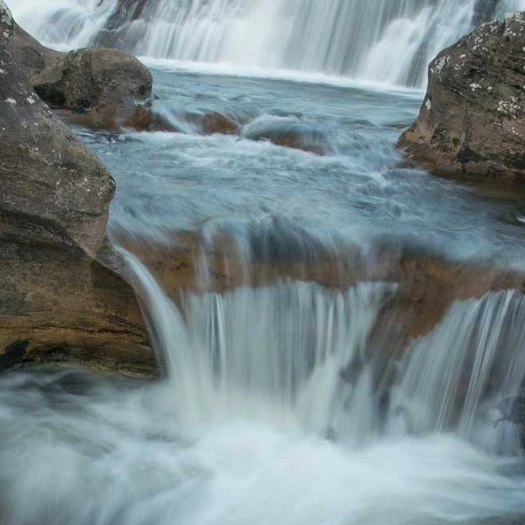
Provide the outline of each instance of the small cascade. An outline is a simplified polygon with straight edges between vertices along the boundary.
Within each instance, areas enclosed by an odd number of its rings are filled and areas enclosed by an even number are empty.
[[[520,435],[525,429],[525,409],[518,415],[519,407],[525,400],[525,334],[522,328],[525,321],[525,299],[521,293],[510,291],[490,294],[481,299],[455,303],[440,324],[427,336],[414,342],[409,350],[407,363],[403,365],[402,377],[392,391],[391,408],[391,417],[408,415],[410,432],[440,432],[454,430],[461,436],[474,441],[493,451],[516,450],[520,445]],[[510,417],[505,408],[505,403],[516,402],[516,417]]]
[[[152,324],[152,331],[163,353],[177,416],[182,425],[197,432],[204,427],[224,424],[233,420],[259,421],[283,428],[297,427],[335,441],[358,445],[401,436],[438,434],[451,432],[494,453],[516,454],[522,445],[525,417],[525,300],[521,293],[512,291],[491,293],[482,298],[456,302],[440,322],[428,335],[412,342],[403,354],[391,355],[370,345],[372,331],[381,327],[381,310],[397,290],[393,284],[362,282],[345,291],[331,290],[314,283],[293,280],[279,281],[269,286],[242,286],[226,292],[185,292],[176,306],[162,291],[143,265],[127,253],[127,259]]]
[[[509,11],[525,8],[525,0],[367,0],[177,0],[158,0],[151,2],[140,0],[107,0],[83,2],[76,0],[55,0],[44,4],[37,0],[18,0],[10,5],[21,25],[39,39],[55,45],[77,47],[93,44],[121,47],[141,56],[207,63],[226,63],[237,67],[283,69],[351,77],[371,82],[418,87],[425,87],[427,65],[436,54],[480,23]]]

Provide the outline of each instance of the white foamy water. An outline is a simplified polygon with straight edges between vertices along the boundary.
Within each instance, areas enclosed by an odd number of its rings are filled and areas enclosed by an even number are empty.
[[[382,301],[392,289],[388,285],[363,283],[345,293],[325,291],[313,284],[292,282],[261,289],[239,289],[226,294],[186,295],[181,315],[140,262],[125,253],[167,364],[168,380],[153,385],[101,379],[79,371],[18,372],[0,378],[0,523],[15,525],[80,525],[267,524],[312,525],[322,523],[342,525],[423,524],[502,525],[525,515],[525,472],[517,453],[516,428],[511,422],[494,425],[500,399],[517,392],[523,379],[523,297],[510,291],[454,305],[439,326],[428,336],[415,343],[407,357],[397,363],[386,401],[377,399],[377,365],[366,350],[365,341]],[[355,359],[359,365],[353,378],[344,377],[343,369]],[[479,388],[489,374],[496,379],[489,390]],[[495,445],[505,444],[505,458],[493,455]],[[466,396],[457,396],[459,376],[467,391]],[[495,348],[506,350],[498,357]]]
[[[34,0],[17,0],[10,3],[15,15],[21,24],[36,37],[52,44],[79,47],[95,42],[123,47],[137,54],[151,57],[220,64],[227,67],[282,69],[321,73],[396,85],[424,86],[426,79],[426,66],[439,51],[469,31],[476,23],[512,10],[525,8],[523,0],[383,0],[211,0],[183,1],[159,0],[149,3],[134,17],[139,2],[128,2],[131,6],[126,13],[119,12],[117,0],[81,2],[77,0],[56,0],[44,3]]]
[[[169,244],[181,230],[197,232],[203,243],[196,271],[199,290],[171,298],[137,257],[124,253],[165,377],[152,383],[96,376],[72,370],[21,370],[0,376],[0,525],[309,525],[515,525],[525,520],[525,469],[522,446],[525,366],[525,301],[518,291],[504,291],[456,303],[427,336],[411,342],[405,355],[394,355],[370,342],[396,284],[361,282],[352,288],[332,290],[306,281],[277,280],[273,285],[254,287],[250,265],[286,264],[296,260],[313,268],[321,254],[337,254],[351,241],[365,247],[381,240],[439,250],[461,259],[497,259],[500,265],[522,261],[522,202],[476,195],[471,188],[396,166],[401,156],[392,148],[401,128],[414,118],[420,103],[417,92],[396,89],[396,93],[362,89],[371,82],[421,85],[421,73],[432,51],[471,27],[474,2],[417,2],[221,1],[197,2],[151,2],[140,19],[122,29],[122,45],[149,55],[189,60],[183,66],[154,71],[158,98],[153,105],[180,123],[182,133],[109,135],[81,132],[112,169],[118,184],[110,222],[111,231]],[[116,3],[19,0],[12,6],[20,21],[40,38],[68,47],[95,41],[111,18]],[[261,130],[296,130],[300,135],[321,137],[329,152],[323,157],[251,140]],[[185,111],[201,115],[211,110],[235,116],[242,124],[240,137],[204,136]],[[211,291],[208,259],[225,236],[234,247],[224,260],[225,272],[244,285],[225,292]],[[523,2],[499,3],[499,14]],[[341,258],[337,276],[343,276],[350,262]]]

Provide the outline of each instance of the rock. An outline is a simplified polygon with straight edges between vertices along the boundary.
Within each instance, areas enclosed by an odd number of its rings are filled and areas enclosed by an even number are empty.
[[[61,72],[66,54],[42,46],[39,42],[26,32],[14,21],[13,28],[13,35],[10,41],[9,48],[14,60],[24,71],[31,81],[34,88],[36,84],[32,79],[46,71]]]
[[[147,1],[145,0],[120,0],[117,4],[117,8],[110,17],[105,25],[106,30],[113,30],[122,27],[125,23],[138,20],[143,14]]]
[[[138,131],[171,131],[175,132],[179,130],[172,126],[167,119],[163,118],[160,114],[155,113],[149,108],[139,104],[128,117],[122,121],[122,126],[125,128],[129,128]]]
[[[474,9],[473,24],[475,27],[483,23],[488,22],[492,20],[496,17],[499,0],[477,0]]]
[[[525,396],[522,392],[520,395],[505,398],[499,403],[498,407],[502,416],[495,424],[496,427],[501,422],[506,422],[514,424],[518,428],[520,439],[521,448],[525,449]]]
[[[207,135],[215,134],[238,135],[239,131],[239,126],[234,120],[227,116],[215,111],[200,113],[202,112],[178,112],[171,115],[157,111],[149,107],[143,106],[137,106],[131,115],[122,122],[122,126],[140,131],[159,131],[184,132],[188,127],[192,130],[200,134]]]
[[[62,85],[63,68],[65,59],[65,53],[58,52],[47,48],[43,46],[14,22],[13,27],[13,35],[9,43],[9,49],[16,64],[18,64],[27,75],[34,89],[41,99],[48,103],[51,107],[58,108],[64,107],[66,101]]]
[[[65,58],[62,82],[67,109],[79,112],[86,112],[95,125],[106,128],[116,127],[133,112],[136,104],[150,99],[152,90],[152,76],[150,72],[139,60],[125,52],[116,49],[96,48],[88,48],[70,52]]]
[[[205,135],[215,134],[238,135],[239,133],[239,127],[235,120],[221,113],[212,111],[204,114],[198,121],[198,123]]]
[[[319,155],[323,155],[329,152],[330,148],[325,138],[321,132],[314,130],[295,119],[276,117],[262,117],[251,122],[244,126],[242,133],[242,137],[256,141],[269,141],[278,146],[297,149]]]
[[[513,289],[525,291],[525,275],[520,272],[467,263],[452,262],[435,255],[411,249],[398,250],[388,246],[376,246],[373,257],[370,253],[364,254],[358,246],[342,245],[331,251],[317,246],[311,251],[293,247],[284,253],[281,249],[253,250],[248,267],[235,241],[226,235],[217,234],[211,246],[209,238],[197,233],[177,234],[172,246],[130,237],[120,231],[118,242],[144,262],[166,291],[175,301],[179,301],[181,291],[202,291],[201,275],[208,275],[206,289],[218,293],[224,293],[249,282],[255,286],[267,286],[289,280],[313,281],[329,289],[346,290],[361,281],[397,283],[397,288],[379,314],[377,323],[371,335],[369,345],[379,354],[385,356],[401,355],[406,351],[411,340],[427,335],[439,323],[454,301],[481,297],[489,292]],[[197,273],[196,260],[202,265]],[[269,244],[267,235],[264,246]]]
[[[109,204],[114,192],[114,182],[104,166],[51,112],[32,89],[23,70],[16,65],[9,50],[16,29],[6,5],[0,0],[0,177],[2,188],[0,195],[0,264],[2,279],[0,297],[0,366],[34,362],[74,362],[104,370],[154,373],[155,363],[139,309],[130,286],[112,269],[121,265],[105,237]]]
[[[103,48],[89,48],[73,51],[67,54],[54,51],[43,46],[13,21],[13,34],[9,41],[9,49],[15,62],[21,66],[39,97],[53,108],[70,110],[75,115],[83,115],[74,119],[85,125],[101,128],[114,129],[120,126],[121,122],[132,115],[138,102],[143,103],[151,98],[152,86],[152,76],[148,68],[130,54],[120,50]]]
[[[445,171],[497,178],[521,183],[525,182],[525,70],[523,63],[525,56],[525,14],[516,13],[503,20],[485,24],[438,55],[429,66],[429,86],[417,121],[400,138],[398,145],[406,150],[409,157],[435,171]]]
[[[156,7],[158,6],[159,0],[118,0],[116,7],[111,15],[107,20],[102,31],[97,34],[94,43],[97,46],[124,48],[133,48],[145,34],[148,28],[146,24],[141,24],[140,21],[147,19],[149,14],[155,11]],[[129,29],[133,24],[133,29]]]

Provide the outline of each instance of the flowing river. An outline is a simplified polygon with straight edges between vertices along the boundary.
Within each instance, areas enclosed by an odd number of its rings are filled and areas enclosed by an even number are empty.
[[[412,24],[424,24],[432,53],[470,28],[476,2],[456,2],[455,25],[446,36],[434,29],[451,2],[339,2],[351,25],[378,13],[376,33],[361,28],[369,41],[344,65],[333,57],[346,54],[348,29],[330,29],[336,40],[325,50],[313,39],[317,53],[308,52],[298,37],[312,25],[320,2],[304,1],[300,12],[291,8],[301,2],[211,2],[207,12],[220,27],[207,27],[206,37],[198,34],[204,2],[158,2],[146,9],[133,49],[145,55],[155,77],[153,109],[181,132],[112,133],[75,129],[112,171],[117,183],[108,232],[125,262],[147,318],[164,377],[155,381],[97,376],[89,372],[64,369],[21,370],[0,376],[0,520],[1,525],[386,525],[517,525],[525,523],[525,465],[522,452],[525,391],[525,299],[520,291],[507,289],[453,302],[431,330],[406,342],[403,353],[388,353],[398,342],[393,335],[378,351],[369,346],[382,315],[399,283],[368,278],[384,248],[394,260],[404,254],[427,255],[455,263],[484,265],[496,271],[524,270],[525,194],[502,184],[440,178],[407,166],[394,145],[402,130],[416,118],[424,94],[418,66],[377,74],[373,60],[391,34]],[[78,3],[62,0],[46,4],[21,0],[12,10],[39,38],[64,45],[96,39],[112,13],[111,2]],[[148,261],[168,262],[177,249],[192,244],[191,286],[170,289]],[[210,45],[221,57],[191,48],[191,38],[205,42],[233,30],[254,32],[252,44],[234,56],[228,39]],[[159,30],[156,39],[144,35],[169,7],[179,7],[179,40]],[[239,125],[240,135],[204,134],[203,117],[225,114]],[[263,43],[273,38],[266,25],[287,13],[291,34],[267,55]],[[261,137],[296,136],[313,151],[278,146]],[[345,277],[356,265],[356,250],[365,274],[349,286]],[[330,265],[330,286],[312,277],[322,263]],[[58,31],[65,20],[76,20],[75,35]],[[496,2],[496,13],[519,4]],[[217,282],[217,257],[224,281]]]

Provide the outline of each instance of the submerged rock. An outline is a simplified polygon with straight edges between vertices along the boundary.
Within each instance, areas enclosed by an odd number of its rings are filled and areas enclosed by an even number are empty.
[[[521,183],[525,182],[525,44],[525,13],[516,13],[503,20],[485,24],[472,33],[439,54],[430,65],[428,89],[418,119],[400,138],[399,146],[405,149],[408,156],[432,169],[498,178]]]
[[[108,210],[115,188],[113,180],[104,166],[40,100],[29,83],[26,74],[14,61],[9,49],[16,29],[6,6],[0,0],[0,175],[2,190],[0,194],[0,265],[2,280],[0,293],[0,368],[24,362],[77,362],[99,369],[154,373],[154,356],[149,346],[141,315],[130,286],[113,270],[119,263],[106,238]]]
[[[325,138],[322,133],[307,126],[296,119],[277,117],[263,117],[251,122],[244,126],[242,136],[245,138],[256,141],[268,141],[278,146],[301,150],[319,155],[323,155],[329,152],[330,148]]]
[[[237,135],[239,132],[239,127],[234,119],[215,111],[205,112],[177,112],[172,114],[156,111],[150,107],[139,105],[134,110],[132,114],[121,123],[123,127],[130,128],[139,131],[160,131],[183,132],[189,128],[196,133],[206,135],[216,134]]]

